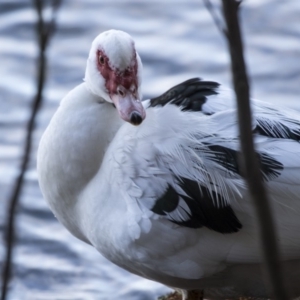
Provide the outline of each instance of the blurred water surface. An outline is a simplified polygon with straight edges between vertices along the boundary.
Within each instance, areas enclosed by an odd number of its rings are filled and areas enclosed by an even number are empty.
[[[215,80],[230,86],[230,71],[226,45],[223,37],[213,23],[201,0],[121,1],[74,0],[64,1],[57,18],[57,30],[48,50],[48,70],[43,107],[38,117],[30,165],[18,210],[17,227],[17,244],[15,250],[13,278],[10,287],[9,299],[102,299],[149,300],[168,291],[166,287],[130,274],[110,263],[92,248],[75,239],[60,225],[49,210],[39,191],[35,166],[36,151],[40,137],[63,96],[72,88],[82,81],[87,56],[91,42],[98,33],[111,28],[122,29],[133,36],[144,64],[143,89],[145,98],[157,95],[173,85],[194,76]],[[38,52],[35,33],[36,14],[30,1],[2,1],[0,3],[0,189],[0,225],[3,232],[6,204],[20,164],[26,124],[29,117],[31,103],[35,90],[36,58]],[[300,79],[300,1],[260,0],[250,0],[243,3],[242,17],[248,67],[251,78],[253,97],[299,109]],[[0,251],[2,260],[4,248],[1,242]]]

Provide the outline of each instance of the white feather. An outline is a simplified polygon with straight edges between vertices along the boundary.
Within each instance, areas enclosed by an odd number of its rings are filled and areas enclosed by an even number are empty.
[[[103,79],[95,67],[95,50],[101,48],[109,55],[111,64],[124,69],[132,59],[134,44],[129,35],[118,31],[110,31],[97,37],[93,43],[87,65],[85,82],[74,89],[63,100],[41,140],[38,153],[38,168],[40,187],[53,212],[72,234],[84,241],[91,244],[112,262],[134,273],[165,284],[183,289],[207,288],[207,297],[220,296],[230,298],[239,295],[258,297],[267,297],[262,286],[261,257],[256,216],[243,177],[215,160],[216,153],[209,148],[209,144],[225,147],[234,151],[240,151],[235,102],[231,91],[219,88],[216,95],[209,96],[202,108],[202,112],[184,112],[177,106],[170,104],[163,106],[150,107],[150,101],[144,102],[148,115],[139,127],[121,121],[106,92]],[[287,270],[291,270],[300,264],[300,241],[299,237],[300,221],[300,142],[290,139],[288,130],[299,133],[299,115],[253,100],[253,129],[263,125],[270,133],[282,135],[284,139],[255,134],[255,144],[257,151],[270,156],[282,165],[279,176],[270,176],[266,182],[273,208],[280,239],[280,244]],[[206,228],[189,228],[172,223],[170,219],[186,222],[192,213],[183,198],[188,196],[179,181],[180,176],[195,181],[209,191],[210,195],[220,195],[212,199],[215,206],[220,208],[229,204],[244,227],[238,233],[222,234]],[[177,209],[159,216],[151,211],[157,200],[167,189],[169,185],[180,195]],[[300,295],[299,284],[293,284],[295,295]],[[138,77],[141,78],[141,63],[138,56]]]

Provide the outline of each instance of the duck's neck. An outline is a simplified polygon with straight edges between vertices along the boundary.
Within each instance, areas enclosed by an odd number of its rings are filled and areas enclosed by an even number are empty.
[[[101,164],[107,148],[122,123],[115,108],[110,104],[102,100],[88,91],[85,84],[81,84],[67,95],[63,100],[59,108],[43,136],[39,147],[38,160],[38,169],[40,186],[44,196],[58,219],[75,235],[84,240],[77,226],[76,207],[78,196],[101,168]]]

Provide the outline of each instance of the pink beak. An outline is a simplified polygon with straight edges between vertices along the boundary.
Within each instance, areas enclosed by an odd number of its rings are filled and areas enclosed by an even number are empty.
[[[145,118],[146,117],[146,113],[144,108],[140,100],[135,98],[131,91],[123,89],[122,88],[122,93],[114,94],[111,97],[112,100],[118,111],[121,118],[125,121],[130,123],[134,125],[140,125]]]

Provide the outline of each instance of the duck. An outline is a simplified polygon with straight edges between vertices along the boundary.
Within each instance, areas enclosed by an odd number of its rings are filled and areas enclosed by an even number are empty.
[[[41,139],[38,150],[37,161],[38,178],[43,197],[56,217],[75,237],[97,249],[108,260],[127,271],[181,291],[184,299],[189,299],[189,293],[201,291],[206,299],[236,299],[242,297],[267,298],[271,295],[264,282],[258,224],[252,200],[248,191],[242,163],[235,98],[232,91],[216,82],[193,78],[178,84],[159,96],[146,100],[142,99],[142,62],[131,35],[119,30],[110,30],[101,33],[93,40],[88,57],[84,80],[63,98]],[[296,111],[257,100],[251,99],[253,138],[263,180],[270,198],[277,231],[282,260],[288,278],[289,290],[294,298],[300,295],[300,183],[300,116]]]

